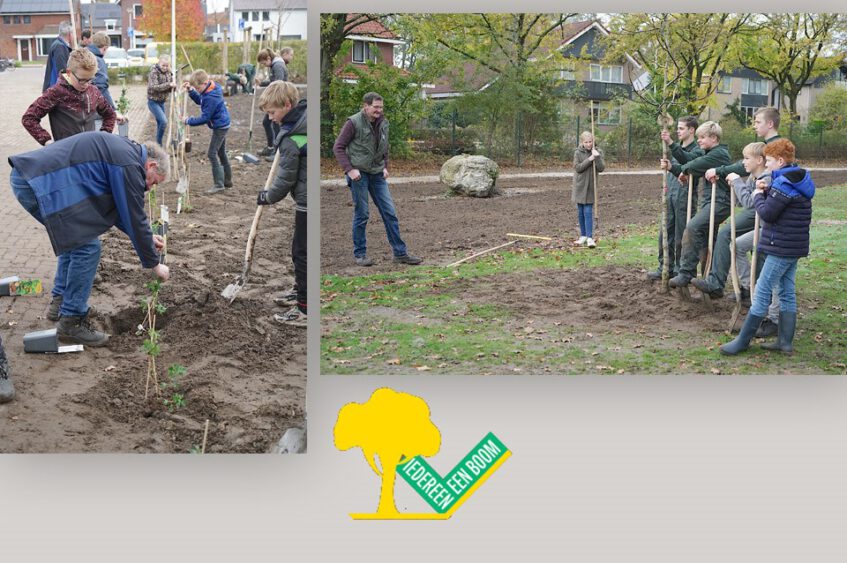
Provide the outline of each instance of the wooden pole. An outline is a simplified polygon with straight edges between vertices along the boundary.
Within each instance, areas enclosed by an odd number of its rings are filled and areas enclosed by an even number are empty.
[[[70,21],[72,29],[72,33],[71,42],[72,49],[76,49],[78,47],[77,34],[77,29],[75,21],[73,0],[68,0],[69,8]]]
[[[552,237],[543,236],[529,235],[513,233],[507,233],[506,236],[530,239],[550,241]]]
[[[715,222],[716,185],[716,180],[712,180],[712,184],[709,231],[708,248],[706,268],[703,278],[707,278],[710,273],[713,249],[713,242]]]
[[[752,301],[755,292],[757,261],[757,249],[759,238],[760,219],[758,213],[755,214],[754,227],[753,244],[751,265],[750,278],[750,296]]]
[[[594,220],[593,223],[593,230],[598,232],[599,228],[599,189],[597,179],[596,160],[592,160],[593,183],[595,194],[593,209]],[[592,150],[596,149],[596,140],[594,123],[593,100],[590,101],[591,132],[593,141],[592,142]]]
[[[477,257],[494,251],[504,247],[512,245],[519,241],[514,240],[492,248],[490,248],[482,251],[447,265],[446,267],[453,267]]]
[[[731,237],[730,249],[731,253],[731,264],[730,264],[733,288],[736,298],[737,305],[740,306],[741,300],[740,282],[738,276],[736,260],[736,223],[734,210],[736,204],[735,191],[731,187],[730,191],[731,207],[730,221]]]
[[[201,449],[201,454],[205,454],[205,450],[206,448],[209,429],[210,420],[206,418],[205,425],[203,439]]]
[[[668,171],[663,170],[662,177],[661,217],[662,248],[663,258],[660,293],[669,293],[669,257],[668,238],[667,217],[668,183],[667,179]],[[662,156],[663,160],[667,160],[667,146],[663,140],[661,141],[662,149]],[[667,126],[663,115],[661,115],[663,132],[667,131]]]
[[[694,180],[693,175],[689,174],[688,189],[687,205],[686,224],[690,221],[692,213],[693,184]]]
[[[222,65],[223,69],[222,74],[225,76],[228,70],[228,46],[229,24],[224,34],[222,54]]]

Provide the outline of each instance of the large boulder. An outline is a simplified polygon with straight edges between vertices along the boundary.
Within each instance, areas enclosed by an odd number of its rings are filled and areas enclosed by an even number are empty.
[[[496,180],[499,174],[499,166],[492,160],[483,156],[462,154],[451,158],[443,164],[440,174],[440,181],[449,187],[452,193],[474,197],[488,197],[499,194],[496,188]]]

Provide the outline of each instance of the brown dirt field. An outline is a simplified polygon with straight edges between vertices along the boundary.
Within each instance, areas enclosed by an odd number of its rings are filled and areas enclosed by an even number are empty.
[[[445,264],[508,241],[506,233],[551,236],[564,243],[578,236],[577,208],[570,200],[571,178],[520,178],[502,179],[497,183],[505,195],[484,199],[447,196],[445,187],[438,183],[407,183],[390,186],[400,223],[401,233],[411,253],[422,256],[427,264]],[[371,202],[367,233],[368,255],[377,263],[371,268],[360,268],[353,263],[351,226],[353,210],[348,188],[341,186],[321,186],[321,274],[364,275],[407,267],[394,264],[379,214]],[[656,224],[660,213],[660,177],[656,175],[605,175],[600,179],[599,225],[594,228],[598,239],[618,234],[624,226]],[[815,183],[821,187],[845,181],[842,172],[819,172],[815,174]]]
[[[187,405],[171,413],[162,403],[167,394],[144,400],[147,357],[136,329],[143,316],[139,301],[148,293],[144,286],[153,276],[142,269],[127,237],[115,229],[104,235],[99,281],[95,285],[90,302],[99,312],[94,321],[113,336],[107,348],[89,348],[80,354],[15,356],[13,373],[50,380],[49,391],[36,394],[23,377],[16,377],[16,417],[4,422],[0,450],[7,452],[129,452],[184,453],[201,444],[205,421],[210,420],[207,453],[266,453],[289,427],[305,425],[306,329],[280,326],[270,318],[278,309],[270,297],[293,284],[290,250],[294,212],[290,199],[265,209],[260,228],[249,282],[230,305],[219,294],[241,272],[247,235],[256,209],[255,197],[267,177],[270,164],[248,165],[232,160],[235,188],[210,196],[202,192],[211,185],[211,170],[205,158],[211,131],[205,126],[193,128],[190,159],[193,212],[176,215],[175,182],[159,187],[170,208],[171,223],[167,249],[172,278],[161,287],[160,299],[169,309],[157,319],[162,352],[158,360],[160,381],[166,381],[165,368],[176,362],[188,368],[180,386]],[[228,151],[237,154],[246,147],[250,96],[227,98],[233,123],[227,139]],[[264,135],[258,118],[254,127],[254,147],[262,148]],[[25,330],[49,329],[54,324],[42,319]],[[200,109],[189,102],[189,114],[197,115]],[[43,298],[46,312],[49,294]]]

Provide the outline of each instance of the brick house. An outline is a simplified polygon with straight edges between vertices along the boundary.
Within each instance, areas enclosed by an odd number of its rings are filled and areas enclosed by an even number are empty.
[[[61,21],[70,21],[68,0],[0,0],[0,56],[12,58],[19,61],[30,61],[45,60],[51,44],[58,34],[58,26]]]
[[[352,42],[351,48],[338,71],[339,76],[348,81],[355,81],[356,75],[349,72],[344,72],[344,68],[351,64],[364,66],[370,61],[381,62],[389,66],[395,66],[394,55],[394,47],[405,43],[379,21],[368,21],[353,28],[344,40]]]
[[[98,3],[80,4],[81,22],[81,30],[91,30],[92,33],[103,32],[110,37],[111,46],[122,47],[130,43],[124,43],[123,36],[123,16],[122,9],[120,4],[115,4],[98,2]]]

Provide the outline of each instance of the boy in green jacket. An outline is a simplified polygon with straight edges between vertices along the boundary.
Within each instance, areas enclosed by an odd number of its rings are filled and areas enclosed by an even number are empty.
[[[703,176],[707,170],[732,162],[726,145],[720,143],[722,128],[714,121],[707,121],[696,129],[697,143],[705,154],[684,164],[672,164],[671,160],[661,159],[661,167],[680,177],[680,184],[687,185],[687,176],[692,173],[696,178]],[[682,239],[682,255],[679,266],[679,273],[668,282],[671,287],[686,287],[695,275],[701,249],[707,247],[711,211],[711,197],[706,198],[709,186],[703,186],[704,193],[701,199],[703,205],[687,224]],[[730,204],[729,187],[724,178],[716,178],[717,182],[714,214],[716,227],[728,217],[731,211]]]

